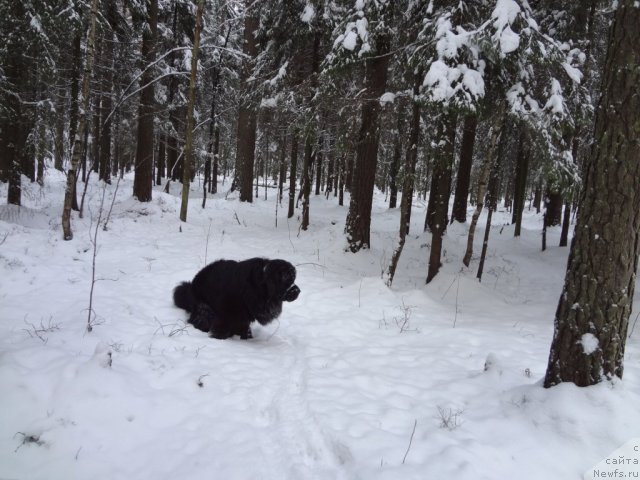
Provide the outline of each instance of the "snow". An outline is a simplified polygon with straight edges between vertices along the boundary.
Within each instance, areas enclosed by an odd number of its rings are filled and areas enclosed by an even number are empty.
[[[342,46],[346,49],[352,51],[356,48],[357,40],[358,36],[356,32],[352,30],[348,30],[345,34],[342,40]]]
[[[584,333],[581,338],[581,344],[583,348],[584,355],[590,355],[595,352],[599,349],[599,340],[591,333]]]
[[[549,353],[555,307],[562,288],[568,250],[557,246],[559,228],[548,229],[548,251],[540,252],[541,215],[526,210],[522,236],[514,240],[509,211],[495,212],[482,284],[476,280],[477,253],[469,269],[461,268],[468,225],[451,224],[446,235],[442,270],[429,286],[424,285],[430,237],[422,232],[425,204],[414,199],[411,230],[391,289],[380,279],[397,241],[398,210],[388,210],[383,193],[375,193],[372,223],[372,249],[355,254],[343,251],[346,210],[334,198],[312,197],[310,229],[298,234],[298,218],[287,221],[284,208],[276,211],[273,189],[250,204],[242,203],[221,184],[202,210],[199,200],[199,177],[195,179],[186,224],[178,220],[181,186],[174,182],[168,195],[156,187],[153,201],[142,205],[131,198],[132,175],[120,182],[107,231],[98,230],[93,332],[85,332],[94,247],[91,243],[103,188],[92,177],[84,220],[73,216],[74,241],[61,240],[60,213],[66,177],[49,167],[43,189],[23,178],[23,207],[0,205],[0,465],[0,479],[263,479],[267,480],[332,479],[576,479],[640,431],[640,350],[636,335],[627,340],[625,378],[582,389],[567,383],[547,390],[541,386]],[[265,327],[254,326],[254,340],[213,340],[185,323],[186,314],[171,304],[171,289],[217,257],[240,259],[259,255],[286,259],[298,266],[299,300],[286,305],[279,321]],[[114,198],[115,182],[106,189],[106,204]],[[479,252],[484,230],[477,229],[475,251]],[[6,199],[6,184],[0,184],[0,196]]]
[[[392,104],[395,100],[396,96],[394,93],[390,92],[386,92],[381,96],[379,101],[381,106],[384,106],[388,104]]]
[[[316,14],[314,6],[311,4],[306,4],[300,17],[300,18],[303,23],[310,23],[314,19]]]
[[[522,11],[516,0],[497,0],[496,5],[492,13],[493,25],[496,31],[494,37],[494,41],[499,41],[502,56],[515,51],[519,45],[519,35],[510,28]]]

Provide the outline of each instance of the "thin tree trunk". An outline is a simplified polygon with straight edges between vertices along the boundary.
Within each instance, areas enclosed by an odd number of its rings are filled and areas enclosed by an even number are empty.
[[[497,144],[500,140],[503,123],[503,115],[504,107],[500,107],[498,111],[491,130],[489,146],[479,174],[476,198],[476,207],[473,213],[468,235],[466,251],[463,260],[463,264],[468,267],[473,253],[473,245],[477,223],[480,215],[484,206],[484,201],[490,173],[493,165],[496,152]]]
[[[82,109],[79,115],[78,127],[73,144],[73,150],[71,158],[71,166],[67,173],[67,183],[64,200],[62,219],[63,236],[64,240],[69,240],[73,239],[73,234],[71,226],[71,210],[73,201],[75,196],[76,174],[82,153],[82,140],[85,136],[85,131],[90,100],[90,83],[94,59],[95,37],[98,5],[98,0],[92,0],[91,7],[91,12],[89,21],[90,27],[87,42],[87,55],[85,63],[83,75],[82,98]]]
[[[307,231],[310,220],[310,207],[311,175],[310,171],[315,153],[313,149],[314,138],[309,128],[309,130],[305,137],[305,143],[302,170],[301,185],[300,196],[302,199],[302,216],[300,229]]]
[[[417,152],[420,133],[420,105],[417,100],[422,80],[422,69],[418,69],[414,77],[414,85],[413,94],[412,111],[409,140],[405,156],[404,173],[400,211],[399,241],[397,246],[393,253],[391,261],[388,270],[386,284],[391,287],[396,271],[410,227],[411,211],[417,159]]]
[[[202,18],[205,0],[198,0],[195,22],[194,39],[191,61],[191,69],[189,86],[186,125],[186,137],[185,154],[183,172],[182,191],[180,215],[180,220],[185,223],[187,219],[187,214],[191,174],[191,169],[193,161],[194,112],[195,99],[197,76],[197,69],[200,46],[200,35],[202,28]]]
[[[295,204],[295,192],[296,188],[297,166],[298,149],[299,135],[299,131],[295,127],[292,135],[291,154],[290,181],[289,186],[289,193],[288,197],[289,201],[288,206],[288,218],[292,218],[294,214]]]
[[[515,181],[513,205],[512,218],[512,223],[515,223],[514,236],[518,238],[521,234],[521,227],[525,201],[527,180],[528,170],[529,156],[525,126],[521,124],[520,131],[517,158],[516,162]]]
[[[611,27],[601,89],[602,93],[596,112],[594,136],[589,160],[586,164],[582,194],[564,285],[556,311],[554,332],[544,386],[549,387],[564,382],[572,382],[579,386],[593,385],[616,376],[622,378],[624,369],[624,354],[629,318],[632,308],[640,247],[640,144],[637,140],[637,133],[640,129],[640,32],[640,11],[635,0],[619,0]]]

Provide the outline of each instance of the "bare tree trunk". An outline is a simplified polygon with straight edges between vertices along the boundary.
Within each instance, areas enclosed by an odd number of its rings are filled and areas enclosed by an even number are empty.
[[[586,169],[574,237],[572,241],[565,281],[556,312],[554,332],[544,386],[549,387],[564,382],[572,382],[579,386],[588,386],[616,376],[622,378],[629,317],[632,309],[640,245],[640,144],[637,140],[637,133],[640,129],[640,32],[640,11],[635,0],[621,0],[618,4],[611,27],[601,89],[602,93],[596,112],[594,139]]]
[[[386,87],[389,58],[387,54],[390,48],[391,40],[387,35],[381,35],[376,40],[377,50],[375,55],[367,58],[365,65],[365,99],[361,108],[361,127],[358,135],[355,165],[353,171],[351,197],[345,228],[350,251],[355,253],[364,248],[370,248],[370,230],[372,203],[378,152],[379,134],[380,97],[384,92]]]
[[[518,150],[516,164],[514,196],[513,202],[512,221],[515,225],[514,236],[518,238],[521,234],[521,227],[525,201],[526,190],[528,170],[529,156],[525,126],[521,124],[518,146]]]
[[[83,75],[82,98],[82,108],[79,115],[78,128],[73,142],[73,149],[70,168],[67,173],[67,183],[64,200],[62,219],[63,236],[64,240],[69,240],[73,239],[73,234],[70,221],[72,204],[75,196],[75,189],[77,169],[82,155],[82,140],[85,136],[85,132],[88,112],[90,103],[90,83],[94,60],[95,38],[96,28],[97,8],[98,0],[92,0],[91,7],[91,13],[89,21],[90,28],[87,40],[87,55],[85,63]]]
[[[422,80],[423,72],[419,68],[414,77],[414,82],[411,123],[411,127],[408,146],[406,151],[404,167],[404,175],[400,211],[399,242],[392,256],[387,275],[386,283],[389,287],[392,284],[400,257],[406,240],[406,236],[409,232],[410,228],[411,209],[412,205],[417,157],[417,152],[420,133],[420,105],[417,100]]]
[[[300,229],[307,231],[310,219],[310,207],[311,175],[310,171],[315,153],[313,149],[314,138],[310,130],[310,128],[305,137],[305,144],[302,170],[300,195],[302,199],[302,216]]]
[[[148,67],[142,75],[141,82],[142,88],[139,107],[137,141],[133,194],[139,202],[148,202],[152,200],[153,173],[154,105],[154,87],[152,83],[154,69]],[[150,0],[147,5],[148,13],[148,24],[143,33],[142,50],[142,56],[146,66],[150,66],[155,59],[158,13],[158,0]]]
[[[237,127],[236,176],[240,173],[240,200],[244,202],[253,202],[252,186],[254,170],[256,136],[257,120],[257,114],[253,102],[246,98],[250,93],[250,88],[247,84],[250,77],[253,64],[252,60],[244,59],[240,80],[242,87],[242,98],[239,110]],[[254,33],[259,29],[259,19],[255,7],[245,13],[243,52],[251,59],[255,58],[258,52],[257,43]],[[247,0],[248,9],[251,2]]]
[[[200,35],[202,28],[202,18],[205,0],[198,0],[195,22],[194,39],[191,61],[191,69],[188,98],[186,125],[186,139],[184,165],[183,170],[182,193],[180,215],[180,220],[186,223],[187,217],[187,213],[191,174],[191,169],[193,161],[194,111],[197,76],[197,69],[200,44]]]
[[[466,116],[464,120],[463,135],[460,150],[460,160],[458,169],[452,213],[451,222],[456,221],[462,223],[466,222],[467,208],[467,199],[469,194],[471,170],[472,166],[477,123],[477,114],[471,114]]]
[[[289,201],[288,206],[288,218],[293,218],[295,206],[295,193],[296,187],[297,165],[299,134],[299,130],[295,127],[292,135],[291,154],[290,180],[289,187],[289,193],[288,197]]]
[[[503,114],[504,108],[502,105],[497,112],[490,134],[490,143],[479,175],[476,199],[476,207],[473,213],[468,235],[466,251],[463,260],[463,264],[468,267],[473,253],[473,245],[477,223],[480,215],[484,206],[484,201],[488,183],[489,177],[495,157],[497,145],[500,139],[503,122]]]
[[[446,231],[447,223],[448,205],[450,196],[452,168],[455,150],[456,117],[455,113],[445,112],[440,120],[441,126],[441,133],[438,137],[441,144],[436,155],[433,174],[432,188],[430,192],[430,202],[434,204],[433,216],[431,218],[431,226],[432,237],[427,278],[425,283],[430,283],[437,274],[441,266],[441,257],[443,241],[443,237]]]

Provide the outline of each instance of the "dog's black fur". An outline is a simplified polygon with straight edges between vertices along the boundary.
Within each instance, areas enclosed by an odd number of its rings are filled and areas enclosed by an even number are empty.
[[[252,338],[250,323],[255,320],[265,326],[280,315],[283,301],[292,302],[298,297],[300,290],[295,284],[296,269],[290,262],[278,259],[253,258],[243,261],[219,260],[208,265],[196,274],[192,282],[183,282],[174,289],[173,296],[175,305],[190,313],[189,323],[215,338],[225,339],[237,334],[243,339]]]

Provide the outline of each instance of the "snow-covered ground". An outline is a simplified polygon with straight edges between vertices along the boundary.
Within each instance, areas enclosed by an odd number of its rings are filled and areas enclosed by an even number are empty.
[[[355,254],[343,252],[346,208],[338,206],[335,198],[312,197],[310,231],[299,233],[297,219],[286,220],[286,209],[276,210],[274,191],[251,204],[242,204],[233,196],[215,195],[202,210],[198,193],[194,191],[186,225],[178,220],[180,185],[173,185],[171,195],[155,191],[153,202],[144,205],[131,199],[132,176],[120,182],[107,231],[98,230],[93,332],[86,331],[94,249],[92,242],[103,188],[92,180],[85,219],[73,218],[74,241],[63,242],[60,225],[64,177],[50,168],[43,188],[25,183],[23,208],[0,207],[0,479],[156,479],[294,479],[576,479],[619,446],[640,434],[640,328],[627,340],[625,379],[583,389],[567,384],[546,390],[541,387],[551,340],[554,313],[563,281],[568,249],[557,247],[559,231],[550,231],[548,251],[540,252],[541,217],[527,210],[522,238],[514,239],[507,212],[495,214],[482,284],[475,278],[485,219],[476,237],[476,253],[470,269],[462,267],[467,225],[453,225],[446,234],[443,270],[430,285],[424,285],[431,236],[422,233],[425,205],[415,201],[411,232],[392,288],[387,288],[379,275],[388,265],[397,235],[398,211],[388,209],[380,192],[374,199],[372,249]],[[218,258],[244,259],[255,256],[281,257],[297,265],[301,296],[286,306],[280,319],[267,327],[254,326],[254,340],[215,340],[185,324],[186,314],[172,305],[171,291],[178,282],[191,279],[202,266]],[[116,184],[106,188],[105,209],[109,208]],[[6,185],[1,185],[0,198],[6,198]]]

